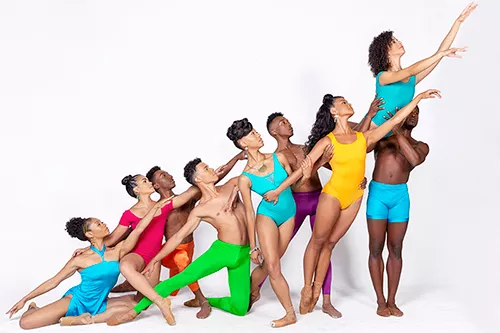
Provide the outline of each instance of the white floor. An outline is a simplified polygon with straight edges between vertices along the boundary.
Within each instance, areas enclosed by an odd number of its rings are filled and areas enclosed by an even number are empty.
[[[465,333],[478,332],[499,332],[485,323],[477,322],[476,318],[471,318],[467,309],[458,301],[451,299],[443,289],[419,286],[402,289],[399,296],[399,306],[405,312],[405,316],[401,318],[381,318],[376,315],[371,295],[364,292],[335,290],[336,300],[335,304],[339,310],[343,312],[343,318],[335,320],[328,317],[317,307],[315,312],[306,316],[299,316],[298,324],[279,330],[289,332],[320,332],[325,331],[332,332],[409,333],[416,332],[420,333],[441,332]],[[56,325],[38,330],[45,332],[58,332],[70,330],[74,332],[109,332],[113,331],[126,332],[145,332],[169,330],[180,332],[213,332],[222,333],[276,331],[268,325],[272,319],[277,319],[283,315],[283,311],[269,286],[265,284],[261,299],[247,316],[243,317],[234,316],[215,309],[207,320],[195,319],[195,310],[183,307],[182,303],[191,296],[190,291],[186,289],[173,299],[173,309],[176,317],[177,325],[173,327],[168,326],[157,309],[152,307],[133,322],[117,327],[111,328],[103,324],[81,327],[63,328]],[[3,318],[0,322],[0,332],[20,332],[17,316],[11,320]],[[292,297],[297,307],[299,292],[293,292]],[[211,296],[217,293],[205,287],[205,294]]]

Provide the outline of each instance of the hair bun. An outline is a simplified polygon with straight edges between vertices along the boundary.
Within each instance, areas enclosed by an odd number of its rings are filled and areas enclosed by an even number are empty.
[[[133,178],[132,175],[127,175],[129,176],[125,176],[122,180],[121,183],[126,186]]]
[[[325,104],[332,103],[334,99],[333,95],[329,94],[326,94],[323,98],[323,104]]]

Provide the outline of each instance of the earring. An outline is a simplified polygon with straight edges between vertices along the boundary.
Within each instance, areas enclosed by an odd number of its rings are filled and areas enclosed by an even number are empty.
[[[248,149],[247,145],[244,149],[245,149],[246,152]]]
[[[139,201],[140,199],[140,195],[138,193],[137,198]]]

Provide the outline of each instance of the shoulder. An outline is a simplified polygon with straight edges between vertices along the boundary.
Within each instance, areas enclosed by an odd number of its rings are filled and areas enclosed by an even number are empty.
[[[430,149],[428,144],[424,142],[420,141],[417,142],[417,147],[421,150],[426,153],[428,153]]]
[[[240,187],[241,189],[241,186],[250,186],[251,182],[249,178],[249,177],[244,174],[241,174],[238,178],[238,184]]]

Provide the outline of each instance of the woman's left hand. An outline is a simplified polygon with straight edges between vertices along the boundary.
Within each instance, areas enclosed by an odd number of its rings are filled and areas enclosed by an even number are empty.
[[[6,312],[6,314],[10,314],[9,317],[9,319],[13,317],[12,316],[24,307],[26,301],[23,299],[22,299],[14,305],[10,310]]]
[[[263,199],[266,200],[268,202],[274,202],[275,205],[278,201],[278,198],[279,196],[276,190],[273,190],[266,192],[263,197],[265,198]]]
[[[462,23],[466,20],[469,16],[478,6],[478,4],[474,2],[472,2],[464,9],[457,19],[457,22]]]

